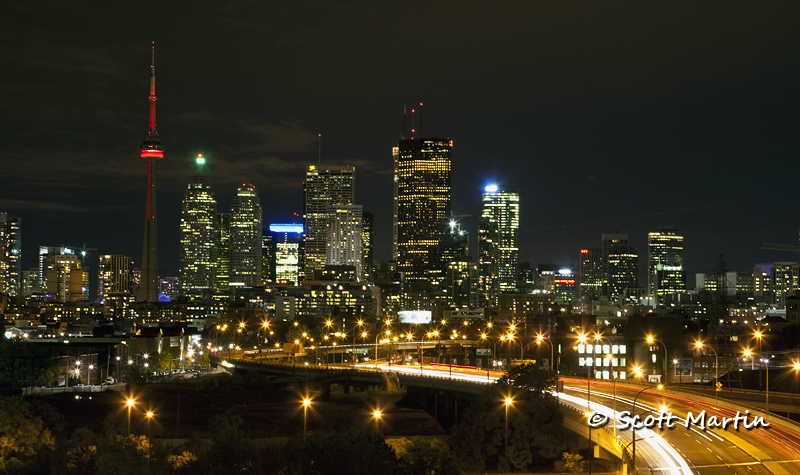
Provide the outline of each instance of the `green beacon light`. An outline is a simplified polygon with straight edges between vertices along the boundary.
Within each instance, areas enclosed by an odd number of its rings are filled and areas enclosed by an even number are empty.
[[[199,165],[204,165],[205,163],[205,159],[202,154],[198,154],[196,158],[196,164]]]

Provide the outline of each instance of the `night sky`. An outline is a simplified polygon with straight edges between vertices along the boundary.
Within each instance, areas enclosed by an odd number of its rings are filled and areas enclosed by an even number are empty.
[[[150,44],[156,42],[158,128],[165,152],[159,179],[160,274],[177,276],[179,207],[198,152],[208,157],[207,174],[218,199],[218,210],[227,212],[238,183],[254,183],[261,197],[265,223],[290,221],[301,209],[305,167],[318,161],[318,134],[322,134],[321,164],[356,166],[356,202],[375,215],[377,259],[388,260],[391,252],[392,170],[391,148],[401,133],[403,107],[425,102],[423,135],[453,138],[452,207],[475,244],[482,187],[490,182],[516,181],[521,185],[521,261],[577,265],[579,247],[599,247],[602,232],[628,232],[645,266],[647,231],[671,225],[685,234],[685,262],[688,272],[712,270],[723,252],[729,268],[750,271],[755,263],[798,259],[797,254],[758,250],[762,242],[797,244],[797,161],[800,150],[800,35],[798,2],[496,2],[418,1],[405,2],[253,1],[202,2],[5,2],[0,9],[0,55],[3,59],[0,150],[0,210],[23,217],[23,268],[35,266],[37,246],[65,244],[97,248],[99,253],[124,253],[141,262],[147,166],[138,151],[147,131]]]

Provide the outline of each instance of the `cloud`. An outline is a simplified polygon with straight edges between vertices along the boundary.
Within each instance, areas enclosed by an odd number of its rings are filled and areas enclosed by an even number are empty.
[[[73,213],[85,213],[95,211],[94,209],[87,207],[59,202],[33,201],[29,200],[9,199],[0,199],[0,208],[8,210],[11,209],[19,211],[30,211],[51,212],[64,213],[62,212]]]
[[[294,153],[309,152],[318,139],[318,135],[304,128],[300,120],[292,119],[278,124],[255,121],[240,121],[239,125],[244,132],[248,133],[255,143],[246,149],[259,151],[263,153]]]

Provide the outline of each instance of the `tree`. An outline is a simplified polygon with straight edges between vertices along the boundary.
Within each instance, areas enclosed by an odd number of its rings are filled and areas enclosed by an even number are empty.
[[[207,368],[210,364],[210,359],[206,351],[201,353],[203,354],[199,354],[194,357],[194,363],[202,368]]]
[[[172,363],[171,361],[172,357],[171,353],[167,348],[156,355],[153,359],[153,371],[169,371],[172,367]]]
[[[16,397],[0,398],[0,454],[0,472],[21,472],[25,470],[26,466],[30,466],[42,452],[54,449],[54,441],[50,431],[45,427],[43,421],[32,414],[30,405],[20,398]]]
[[[478,402],[466,412],[463,420],[455,427],[453,436],[455,457],[466,469],[482,471],[486,466],[508,468],[503,466],[506,459],[505,444],[505,399],[510,396],[513,402],[508,408],[508,461],[510,466],[523,471],[530,465],[548,463],[558,457],[564,438],[563,419],[555,399],[545,393],[538,374],[531,381],[519,377],[519,384],[526,389],[518,389],[504,380],[489,388]],[[540,382],[527,389],[536,379]]]
[[[63,374],[64,370],[59,360],[55,358],[49,358],[43,363],[38,376],[38,383],[43,386],[51,387],[56,385]]]
[[[305,445],[300,437],[295,437],[288,444],[285,451],[286,474],[317,475],[332,475],[371,474],[392,475],[398,473],[397,460],[391,448],[373,431],[360,432],[349,430],[338,433],[330,432],[315,433],[309,436]]]
[[[402,455],[398,454],[400,459],[399,470],[402,474],[413,475],[458,475],[459,472],[450,448],[448,444],[438,439],[428,441],[424,440],[414,442],[410,442],[402,447],[403,450]]]
[[[565,464],[565,468],[573,473],[578,473],[583,471],[585,466],[585,462],[580,454],[573,454],[569,452],[564,452],[562,455]]]

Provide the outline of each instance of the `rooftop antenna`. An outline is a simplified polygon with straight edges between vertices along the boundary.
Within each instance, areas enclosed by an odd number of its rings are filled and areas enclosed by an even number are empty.
[[[412,141],[416,131],[415,128],[415,109],[411,109],[412,117],[411,131],[411,135]]]
[[[206,160],[202,153],[198,153],[195,159],[195,162],[197,166],[197,174],[200,175],[202,174],[202,168],[204,164],[205,166]]]
[[[318,165],[321,164],[321,133],[319,133],[318,136]]]
[[[422,136],[423,124],[423,103],[421,102],[419,103],[420,109],[420,126],[419,128],[420,132],[420,136]]]

